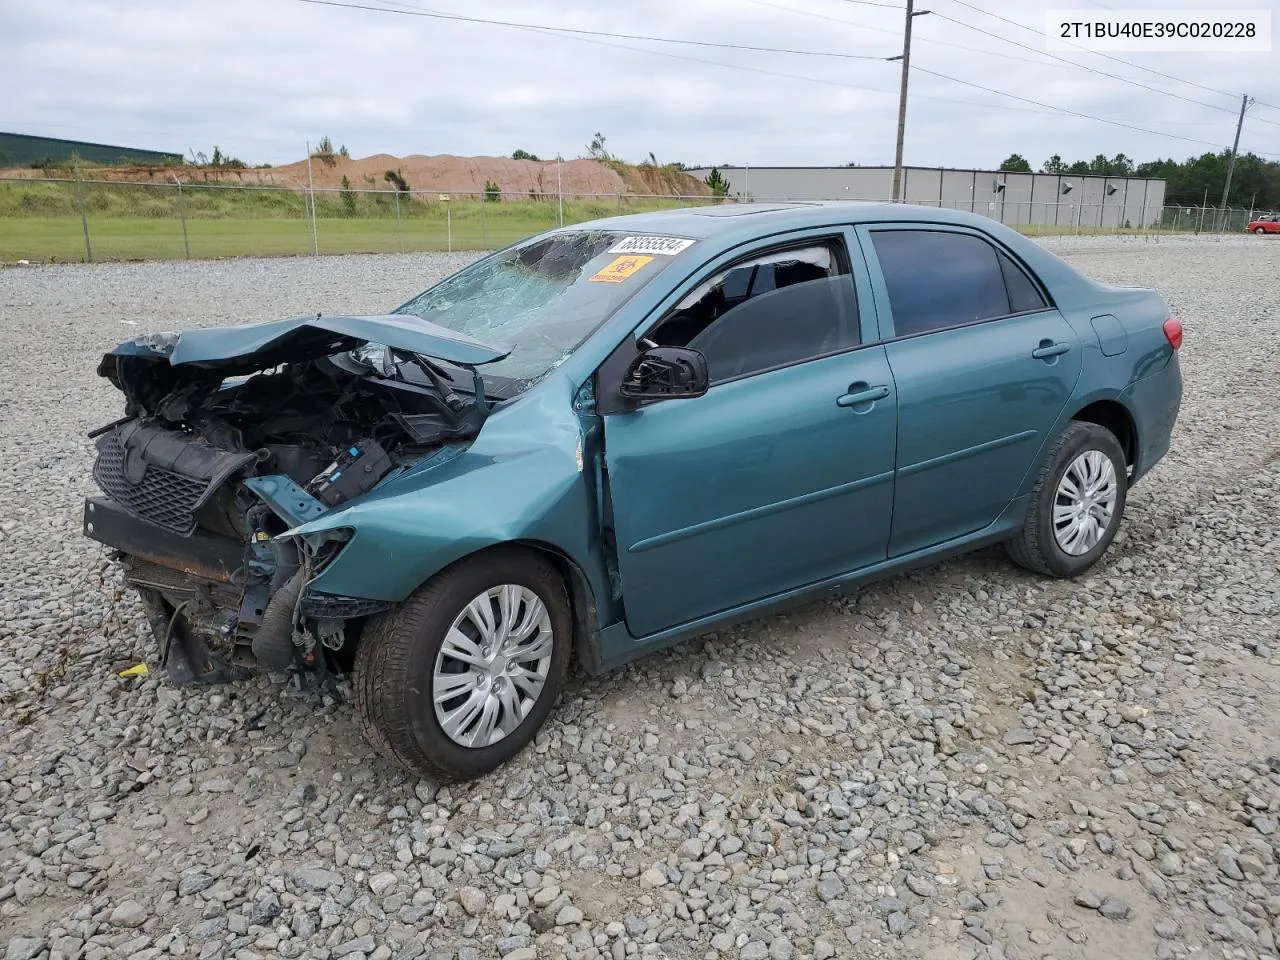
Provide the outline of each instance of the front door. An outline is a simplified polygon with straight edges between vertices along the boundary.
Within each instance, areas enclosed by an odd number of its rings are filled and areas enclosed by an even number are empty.
[[[1005,252],[974,232],[933,227],[869,229],[872,269],[894,327],[885,348],[898,390],[898,450],[890,556],[899,556],[972,533],[992,524],[1011,502],[1073,391],[1082,367],[1081,346],[1071,326],[1050,303],[1036,281]]]
[[[713,385],[703,397],[662,401],[604,414],[605,462],[626,619],[632,636],[646,636],[885,559],[889,537],[896,435],[896,395],[885,350],[878,344],[866,345],[849,257],[842,237],[764,250],[710,271],[644,335],[644,341],[698,348],[707,356]]]

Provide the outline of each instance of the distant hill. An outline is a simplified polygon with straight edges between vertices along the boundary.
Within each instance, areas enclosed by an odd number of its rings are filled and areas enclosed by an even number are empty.
[[[711,190],[700,180],[673,167],[628,164],[613,160],[576,159],[562,162],[521,160],[495,157],[463,157],[448,155],[394,157],[386,153],[363,158],[312,159],[310,171],[317,189],[338,189],[345,175],[352,189],[390,189],[385,177],[387,170],[398,171],[413,192],[483,194],[487,183],[496,183],[507,200],[526,199],[532,195],[578,194],[619,195],[710,196]],[[220,182],[298,188],[308,186],[308,163],[304,160],[278,167],[222,168],[189,166],[167,167],[120,165],[105,167],[81,167],[83,178],[122,181],[171,181],[175,173],[185,182]],[[60,175],[54,170],[13,169],[0,171],[2,175],[38,178]]]

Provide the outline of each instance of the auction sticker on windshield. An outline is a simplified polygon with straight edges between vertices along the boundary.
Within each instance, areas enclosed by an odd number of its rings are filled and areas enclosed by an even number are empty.
[[[655,259],[651,256],[618,256],[589,279],[594,282],[604,282],[619,283],[624,281]]]
[[[690,239],[659,236],[632,236],[622,239],[607,252],[617,254],[646,254],[675,255],[681,253],[696,242]]]

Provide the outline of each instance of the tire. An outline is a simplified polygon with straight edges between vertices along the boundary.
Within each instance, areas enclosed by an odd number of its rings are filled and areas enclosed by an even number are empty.
[[[1263,235],[1267,232],[1263,227],[1258,227],[1253,231],[1258,235]]]
[[[1092,567],[1108,549],[1121,523],[1127,495],[1127,468],[1123,449],[1111,431],[1092,423],[1073,420],[1051,445],[1033,487],[1027,517],[1019,535],[1007,543],[1007,550],[1014,562],[1034,572],[1065,579],[1075,577]],[[1072,497],[1064,493],[1060,504],[1060,487],[1070,468],[1087,469],[1090,463],[1097,468],[1098,475],[1104,477],[1106,468],[1102,458],[1109,463],[1114,483],[1114,495],[1105,525],[1098,519],[1104,511],[1106,487],[1100,483],[1098,491],[1104,495],[1096,505],[1091,498],[1076,506],[1086,519],[1093,516],[1095,523],[1082,524],[1077,541],[1071,542],[1074,515],[1060,518],[1062,533],[1055,529],[1055,508],[1070,510]],[[1102,531],[1095,542],[1090,543],[1091,533],[1098,528]],[[1066,538],[1073,551],[1065,548],[1060,538]],[[1077,472],[1072,475],[1072,482],[1081,475]]]
[[[564,581],[551,562],[534,551],[504,546],[462,561],[433,577],[396,608],[370,621],[356,652],[353,681],[355,705],[363,731],[376,750],[410,772],[437,782],[476,779],[496,768],[527,746],[550,713],[566,679],[572,641],[573,619]],[[478,656],[485,635],[468,612],[483,597],[491,622],[501,623],[508,607],[518,635],[533,622],[532,632],[522,647],[511,640],[494,642]],[[441,718],[467,717],[475,709],[482,709],[473,726],[460,728],[461,740],[447,732]],[[466,744],[467,735],[480,737],[496,723],[498,739]],[[525,656],[545,644],[549,631],[550,652],[535,662]],[[455,625],[468,644],[454,638],[444,651],[446,636]],[[442,696],[452,689],[459,692],[438,705],[434,702],[438,685]],[[529,694],[538,674],[544,677],[536,697]],[[450,657],[459,651],[472,662]],[[500,628],[492,636],[508,637]],[[530,597],[542,603],[542,614]]]

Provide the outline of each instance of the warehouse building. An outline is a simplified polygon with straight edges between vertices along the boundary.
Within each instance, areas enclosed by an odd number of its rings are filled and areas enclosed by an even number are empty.
[[[182,154],[87,142],[4,132],[0,132],[0,167],[34,166],[63,164],[75,157],[86,164],[122,164],[177,165],[183,162]]]
[[[1165,181],[1158,179],[1001,172],[987,170],[904,167],[903,197],[906,202],[964,210],[985,215],[1012,226],[1023,225],[1100,227],[1153,226],[1160,222],[1165,201]],[[716,167],[729,186],[729,196],[762,200],[886,200],[892,196],[893,167]],[[691,174],[705,180],[712,168],[690,169]]]

